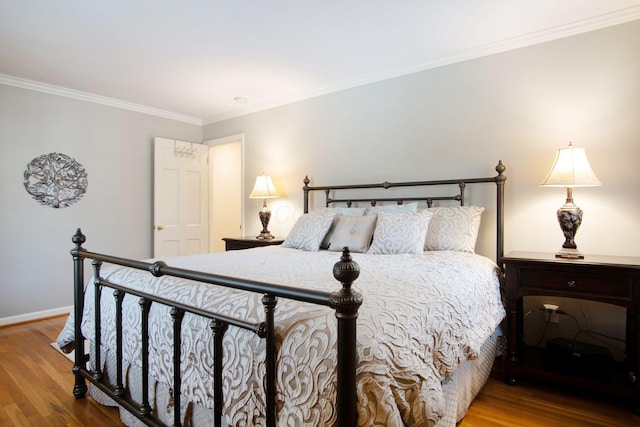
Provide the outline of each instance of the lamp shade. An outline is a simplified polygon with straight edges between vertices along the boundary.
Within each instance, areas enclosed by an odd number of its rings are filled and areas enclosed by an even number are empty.
[[[264,174],[257,176],[254,187],[249,197],[252,198],[260,198],[264,199],[269,198],[275,198],[279,197],[274,185],[271,177]]]
[[[555,161],[550,171],[541,184],[544,186],[567,187],[576,187],[601,186],[602,184],[595,175],[592,170],[589,163],[584,149],[575,147],[570,142],[569,147],[558,149]]]

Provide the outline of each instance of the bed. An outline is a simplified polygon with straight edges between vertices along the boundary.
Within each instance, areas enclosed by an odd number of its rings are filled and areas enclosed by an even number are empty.
[[[229,425],[454,426],[487,379],[498,350],[499,326],[505,316],[500,293],[501,270],[493,261],[474,252],[481,216],[487,207],[465,205],[466,186],[491,183],[496,186],[495,201],[489,208],[495,215],[496,260],[503,253],[504,166],[499,161],[497,177],[357,185],[313,186],[304,178],[304,212],[282,245],[221,253],[141,261],[90,252],[84,249],[85,237],[79,229],[74,236],[75,306],[57,342],[63,349],[76,351],[74,396],[81,399],[88,392],[100,403],[120,406],[122,421],[128,425]],[[456,187],[456,195],[424,195],[425,189]],[[310,212],[311,195],[324,193],[324,207]],[[84,284],[84,259],[92,259],[94,279]],[[369,191],[382,192],[381,196],[361,195]],[[457,206],[432,206],[454,201]]]

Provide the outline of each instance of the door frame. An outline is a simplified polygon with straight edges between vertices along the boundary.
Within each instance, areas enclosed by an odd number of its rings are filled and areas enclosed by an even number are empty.
[[[224,137],[211,139],[202,142],[203,144],[210,147],[229,143],[238,142],[240,143],[240,181],[241,188],[240,193],[241,200],[240,207],[240,234],[244,234],[245,226],[245,161],[244,138],[244,133],[239,133]],[[209,208],[209,213],[209,252],[213,252],[213,244],[214,246],[212,221],[213,213],[213,209]],[[210,184],[209,189],[209,197],[208,201],[210,208],[212,205],[211,201],[212,197],[212,187]],[[212,162],[210,157],[209,166],[209,173],[211,173]],[[232,238],[236,236],[228,236]]]

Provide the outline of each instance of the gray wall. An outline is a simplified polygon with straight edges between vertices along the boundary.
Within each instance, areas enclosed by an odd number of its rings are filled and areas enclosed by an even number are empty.
[[[0,319],[72,305],[72,263],[69,251],[73,245],[70,240],[77,227],[81,227],[87,238],[86,249],[109,253],[120,253],[128,257],[143,258],[151,256],[152,141],[155,135],[191,141],[202,141],[202,127],[58,96],[8,86],[0,85],[0,234],[2,241],[0,252]],[[38,204],[23,188],[23,172],[33,158],[52,152],[61,152],[78,160],[88,172],[88,192],[78,203],[63,209],[55,209]]]
[[[585,149],[602,187],[574,189],[574,199],[584,210],[584,221],[577,235],[578,248],[585,253],[640,256],[640,168],[636,167],[640,157],[640,21],[622,25],[347,90],[204,126],[204,140],[242,132],[245,136],[245,193],[250,192],[255,176],[263,171],[272,175],[277,186],[283,190],[284,197],[269,202],[274,214],[270,231],[284,237],[301,211],[301,179],[308,174],[317,185],[338,183],[490,176],[499,158],[507,165],[506,250],[556,251],[564,241],[554,211],[565,202],[565,189],[539,187],[553,162],[556,150],[572,141]],[[244,219],[249,235],[261,229],[256,216],[260,203],[248,201]]]
[[[272,175],[277,186],[283,190],[284,197],[269,202],[273,213],[270,229],[276,236],[285,236],[302,209],[301,180],[307,173],[316,185],[484,176],[491,176],[499,158],[507,165],[506,250],[556,252],[564,240],[554,213],[565,202],[565,189],[539,187],[553,162],[556,150],[571,142],[586,149],[594,171],[604,185],[600,187],[574,189],[574,200],[586,212],[576,240],[583,253],[640,256],[640,57],[640,20],[635,22],[381,82],[205,126],[205,140],[241,132],[245,133],[245,194],[249,192],[256,175],[264,171]],[[533,312],[526,324],[525,340],[534,345],[544,331],[537,309],[545,302],[554,303],[581,320],[582,326],[624,339],[625,311],[603,304],[547,297],[526,299],[524,308]],[[565,316],[559,325],[551,325],[545,337],[565,336],[573,339],[576,324]],[[260,205],[250,200],[245,211],[245,224],[250,235],[261,229],[256,215]],[[491,255],[486,231],[479,242],[479,252]],[[470,203],[483,203],[483,195],[474,194]],[[611,346],[621,348],[620,342],[610,341]],[[614,357],[621,358],[623,352],[613,351]]]

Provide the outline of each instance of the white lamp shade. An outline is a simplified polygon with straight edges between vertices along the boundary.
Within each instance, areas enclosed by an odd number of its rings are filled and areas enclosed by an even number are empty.
[[[279,197],[274,185],[271,177],[263,174],[264,175],[259,175],[256,179],[254,187],[249,197],[252,198],[260,198],[264,199],[269,198],[275,198]]]
[[[544,186],[567,187],[576,187],[601,186],[602,184],[595,175],[592,170],[586,156],[585,149],[574,147],[570,144],[568,148],[563,148],[558,150],[555,161],[550,171],[541,184]]]

